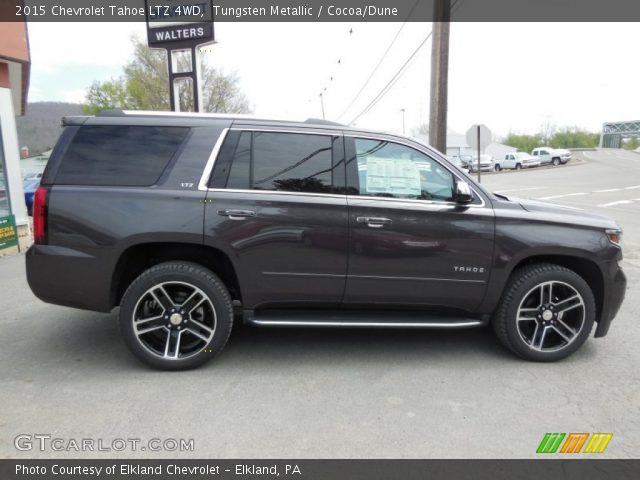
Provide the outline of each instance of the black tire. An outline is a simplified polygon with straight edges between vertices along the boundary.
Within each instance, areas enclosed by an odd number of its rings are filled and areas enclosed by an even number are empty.
[[[132,353],[144,363],[154,368],[165,370],[183,370],[195,368],[209,361],[223,349],[229,338],[233,324],[233,310],[232,301],[224,284],[214,273],[198,264],[187,262],[165,262],[148,269],[133,281],[124,294],[120,307],[119,324],[125,343]],[[148,312],[142,323],[151,325],[152,332],[140,334],[140,330],[150,329],[134,325],[134,319],[140,315],[141,310]],[[165,351],[161,352],[163,339],[165,343]],[[188,298],[193,298],[192,303],[187,306]],[[187,310],[200,300],[199,305]],[[160,291],[168,294],[164,299]],[[167,356],[169,347],[173,355]],[[165,290],[151,290],[161,288]]]
[[[495,164],[494,169],[496,172],[500,172],[502,169],[500,165],[501,164]]]
[[[498,338],[504,346],[523,359],[541,362],[550,362],[560,360],[569,356],[579,349],[589,336],[595,320],[596,308],[593,293],[584,279],[570,269],[554,264],[541,263],[521,267],[513,273],[504,292],[499,306],[493,317],[492,326]],[[555,282],[557,289],[572,289],[579,294],[583,305],[569,309],[579,323],[572,324],[574,335],[569,343],[557,334],[554,325],[543,326],[545,318],[535,312],[531,313],[532,318],[521,323],[517,320],[521,304],[529,299],[528,295],[534,295],[542,283]],[[547,330],[552,341],[555,337],[566,344],[555,349],[549,348],[545,351],[536,348],[526,341],[521,330],[528,326],[531,329],[542,329],[542,348]],[[560,318],[562,325],[569,324],[571,318],[561,316],[567,312],[562,312]],[[558,322],[557,318],[551,317],[550,322]],[[544,303],[541,297],[540,304]]]
[[[520,170],[522,169],[522,165],[518,163],[519,164],[516,164],[515,168],[516,170]]]
[[[557,166],[560,165],[560,159],[556,157],[557,158],[553,158],[552,161],[553,166]]]

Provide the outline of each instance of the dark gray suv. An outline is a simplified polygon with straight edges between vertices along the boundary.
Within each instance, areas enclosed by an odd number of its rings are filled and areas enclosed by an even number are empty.
[[[619,266],[621,230],[614,221],[591,213],[491,194],[430,147],[406,138],[317,121],[298,123],[202,115],[131,112],[106,112],[95,117],[64,118],[65,127],[34,197],[34,243],[26,257],[29,286],[45,302],[105,312],[119,306],[120,327],[127,345],[136,356],[153,367],[176,370],[196,367],[221,352],[231,333],[235,313],[248,324],[266,326],[452,328],[492,326],[503,345],[528,360],[553,361],[569,356],[584,343],[596,323],[595,337],[604,337],[623,300],[627,280]]]

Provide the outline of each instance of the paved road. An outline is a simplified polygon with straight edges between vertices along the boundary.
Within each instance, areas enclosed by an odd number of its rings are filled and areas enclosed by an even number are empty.
[[[640,282],[640,213],[640,190],[627,188],[640,185],[640,155],[590,152],[585,164],[558,168],[486,176],[483,182],[497,190],[534,198],[583,193],[550,200],[596,209],[614,215],[626,229],[626,270],[631,284],[627,299],[607,338],[589,341],[575,356],[557,364],[535,364],[517,360],[497,343],[489,329],[452,332],[274,330],[243,328],[235,331],[225,352],[217,360],[194,372],[168,373],[148,370],[131,357],[120,339],[114,315],[103,315],[46,305],[36,300],[27,288],[23,270],[24,256],[0,258],[0,293],[2,340],[0,355],[0,457],[81,457],[77,452],[18,452],[13,445],[15,435],[43,433],[66,439],[101,438],[107,446],[116,438],[193,438],[195,450],[187,453],[97,452],[85,454],[89,458],[161,456],[202,458],[275,457],[320,458],[380,457],[384,458],[531,457],[545,432],[614,432],[606,457],[636,458],[640,447],[640,339],[638,286]]]

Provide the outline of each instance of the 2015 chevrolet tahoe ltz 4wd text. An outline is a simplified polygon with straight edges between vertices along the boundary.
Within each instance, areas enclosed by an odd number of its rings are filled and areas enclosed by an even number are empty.
[[[438,151],[411,139],[317,121],[298,123],[219,116],[115,111],[92,117],[68,117],[34,198],[34,244],[25,256],[29,286],[45,302],[104,312],[119,308],[119,321],[126,345],[139,359],[153,367],[178,370],[199,366],[221,351],[231,334],[235,310],[247,324],[265,326],[459,328],[492,325],[501,343],[520,357],[538,362],[566,358],[583,344],[595,326],[595,337],[604,337],[623,300],[627,280],[619,266],[621,230],[613,220],[587,212],[492,194],[446,160]]]

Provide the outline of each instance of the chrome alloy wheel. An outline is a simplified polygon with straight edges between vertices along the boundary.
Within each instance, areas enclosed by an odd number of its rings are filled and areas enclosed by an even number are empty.
[[[527,292],[520,303],[517,313],[517,330],[521,338],[531,349],[541,352],[552,352],[561,350],[571,344],[578,336],[585,324],[586,312],[584,300],[580,294],[574,287],[567,283],[559,281],[548,281],[539,284]]]
[[[217,321],[215,309],[211,300],[202,290],[188,283],[173,281],[158,284],[150,288],[138,299],[132,316],[133,331],[138,342],[148,351],[154,355],[165,360],[179,360],[191,357],[202,351],[211,341],[214,335]]]

